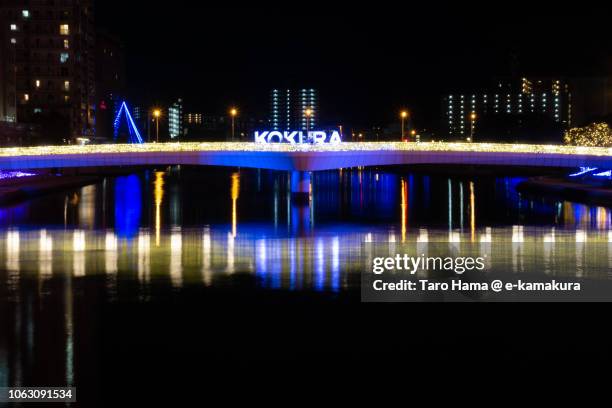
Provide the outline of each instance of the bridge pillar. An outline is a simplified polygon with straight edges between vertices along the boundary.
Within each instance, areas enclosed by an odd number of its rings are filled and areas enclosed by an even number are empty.
[[[297,236],[308,235],[312,228],[312,219],[311,186],[311,172],[299,171],[292,171],[290,175],[291,201],[291,206],[290,210],[291,214],[290,219],[291,231]]]
[[[305,204],[309,202],[311,187],[311,173],[303,171],[292,171],[290,175],[291,183],[291,189],[292,199],[298,203],[303,203]]]

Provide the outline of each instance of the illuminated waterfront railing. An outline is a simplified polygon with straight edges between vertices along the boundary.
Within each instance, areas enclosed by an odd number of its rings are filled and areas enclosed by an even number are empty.
[[[504,144],[488,143],[452,143],[442,142],[420,143],[390,142],[368,142],[312,145],[313,144],[267,144],[223,142],[191,142],[185,143],[114,144],[94,145],[47,146],[8,148],[0,148],[0,157],[22,157],[57,155],[107,154],[128,153],[163,153],[196,152],[351,152],[384,151],[415,152],[450,152],[499,153],[550,154],[599,156],[612,156],[612,148],[556,145]]]

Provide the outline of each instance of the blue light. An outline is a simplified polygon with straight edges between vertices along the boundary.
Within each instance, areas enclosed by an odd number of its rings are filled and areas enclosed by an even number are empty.
[[[612,170],[609,170],[607,171],[595,174],[593,174],[593,176],[598,177],[612,177]]]
[[[590,173],[596,170],[597,170],[597,168],[585,167],[580,167],[580,171],[576,173],[568,175],[570,176],[568,177],[576,177]]]
[[[119,237],[132,238],[138,235],[141,219],[142,198],[141,191],[141,185],[139,177],[134,175],[123,177],[118,177],[115,182],[115,229]]]
[[[121,119],[121,115],[125,112],[126,122],[127,120],[129,134],[129,138],[128,142],[133,143],[142,144],[144,142],[134,122],[131,114],[129,110],[125,101],[123,101],[115,119],[114,124],[114,138],[116,142],[119,134],[120,123]]]

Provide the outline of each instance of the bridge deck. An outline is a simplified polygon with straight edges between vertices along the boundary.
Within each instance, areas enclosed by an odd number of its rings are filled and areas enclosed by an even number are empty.
[[[335,145],[303,145],[207,142],[209,143],[169,143],[134,145],[109,145],[63,146],[16,148],[0,148],[0,169],[19,169],[149,165],[206,165],[240,167],[295,171],[312,171],[354,167],[411,164],[447,164],[562,167],[574,168],[585,165],[612,169],[612,148],[545,145],[523,145],[479,143],[417,143],[383,142],[347,143]]]

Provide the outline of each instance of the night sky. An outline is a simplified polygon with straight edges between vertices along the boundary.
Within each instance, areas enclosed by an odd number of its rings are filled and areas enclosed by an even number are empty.
[[[399,108],[406,107],[412,111],[417,126],[427,126],[439,117],[440,99],[443,94],[487,86],[495,77],[512,75],[561,76],[610,75],[611,38],[608,11],[595,7],[564,10],[559,2],[555,7],[519,7],[515,1],[511,9],[502,2],[487,6],[453,8],[437,1],[426,7],[389,5],[382,7],[345,6],[334,8],[324,3],[303,2],[307,9],[268,7],[213,7],[204,2],[171,1],[165,4],[140,1],[98,0],[96,6],[98,25],[119,36],[126,44],[129,92],[133,99],[157,101],[180,96],[185,97],[186,111],[200,111],[206,114],[223,114],[229,105],[238,105],[245,116],[266,116],[269,91],[273,87],[317,87],[320,91],[320,104],[324,122],[368,126],[395,121]]]

